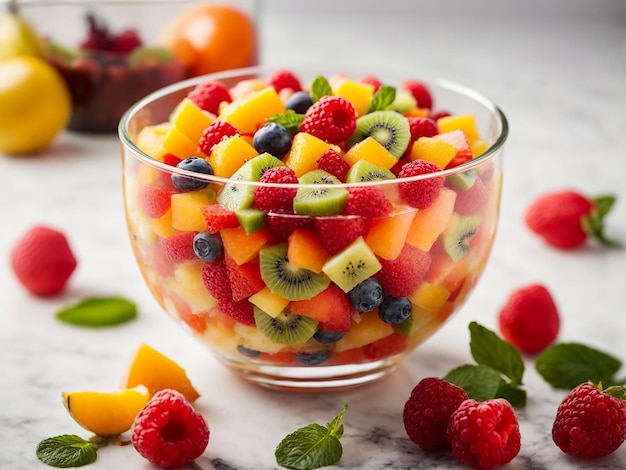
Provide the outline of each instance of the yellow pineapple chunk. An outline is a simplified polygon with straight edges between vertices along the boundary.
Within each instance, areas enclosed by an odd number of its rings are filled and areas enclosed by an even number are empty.
[[[282,297],[271,292],[269,288],[265,286],[265,288],[249,297],[249,301],[258,307],[270,316],[275,317],[279,315],[289,303],[289,300]]]
[[[155,159],[162,161],[163,157],[167,152],[163,146],[163,142],[168,131],[173,126],[167,122],[151,126],[146,126],[140,131],[135,140],[137,147],[145,153]]]
[[[340,96],[352,103],[355,109],[357,116],[361,116],[365,114],[370,101],[374,93],[374,85],[357,82],[345,78],[339,80],[333,89],[333,94]]]
[[[168,238],[178,233],[176,229],[173,228],[172,223],[172,212],[171,207],[164,215],[157,219],[153,219],[150,221],[152,229],[159,237],[164,238]]]
[[[353,322],[349,332],[335,344],[334,350],[338,352],[361,347],[379,340],[394,333],[394,328],[389,324],[384,322],[380,319],[376,310],[362,314],[359,323]]]
[[[421,137],[415,141],[411,149],[410,158],[412,160],[417,160],[417,159],[429,161],[435,164],[441,168],[445,168],[452,159],[454,158],[458,151],[456,146],[448,142],[430,137]]]
[[[270,86],[258,91],[250,93],[238,100],[227,105],[221,110],[219,118],[233,125],[241,134],[254,134],[258,128],[264,124],[269,116],[286,112],[285,106],[273,86]]]
[[[184,98],[174,111],[170,117],[170,121],[176,128],[193,142],[199,142],[204,130],[212,123],[215,117],[200,108],[188,98]]]
[[[409,297],[412,303],[422,308],[430,311],[439,309],[443,305],[450,295],[451,293],[445,286],[438,284],[434,284],[424,281],[420,285],[416,291],[412,293]]]
[[[194,156],[204,156],[197,146],[197,142],[193,141],[182,133],[178,128],[172,126],[167,132],[163,141],[163,146],[166,152],[170,153],[181,159],[185,159]]]
[[[389,169],[397,163],[398,159],[391,154],[387,149],[372,137],[370,136],[352,146],[343,157],[346,162],[352,167],[358,160],[365,160],[381,168]]]
[[[210,188],[206,188],[200,190],[182,193],[176,193],[171,196],[172,228],[183,231],[202,231],[206,229],[206,224],[200,208],[215,202],[215,191]]]
[[[287,166],[293,169],[297,177],[299,177],[306,173],[319,167],[317,161],[323,153],[330,149],[331,145],[316,137],[304,132],[300,132],[294,136],[291,148],[284,161]]]
[[[211,295],[202,282],[202,271],[204,263],[199,261],[189,261],[175,265],[174,276],[169,282],[169,286],[180,298],[184,298],[192,314],[198,314],[211,311],[218,304],[218,300]]]
[[[235,135],[221,141],[214,146],[209,157],[209,162],[213,168],[214,174],[221,177],[229,177],[243,165],[247,161],[258,155],[256,149],[245,139],[239,135]]]
[[[470,141],[480,137],[476,124],[474,115],[468,114],[466,115],[456,115],[443,117],[437,120],[437,125],[439,133],[441,134],[457,130],[461,130]]]
[[[489,147],[489,144],[487,140],[480,138],[479,139],[475,139],[471,141],[470,142],[470,146],[472,154],[474,158],[480,155],[486,151]]]

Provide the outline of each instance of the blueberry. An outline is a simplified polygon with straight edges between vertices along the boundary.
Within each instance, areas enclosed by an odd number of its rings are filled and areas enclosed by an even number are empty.
[[[330,350],[318,350],[314,351],[305,353],[300,353],[295,355],[295,359],[305,365],[313,366],[314,365],[318,365],[326,361],[330,356]]]
[[[369,278],[359,284],[351,290],[348,294],[349,301],[351,305],[361,312],[368,312],[380,306],[384,299],[384,293],[381,284],[375,279]]]
[[[194,236],[193,243],[193,248],[195,253],[198,258],[206,262],[210,262],[222,257],[223,255],[223,245],[220,238],[218,236],[205,232],[199,232]]]
[[[327,344],[336,342],[342,338],[346,334],[342,333],[334,332],[320,329],[312,336],[315,340],[321,343]]]
[[[303,91],[299,91],[294,93],[287,99],[286,104],[286,109],[290,109],[299,114],[305,114],[308,109],[313,103],[312,97],[307,93]]]
[[[239,353],[247,357],[253,358],[254,357],[258,357],[261,353],[262,352],[249,348],[248,348],[242,345],[238,345],[237,349]]]
[[[253,137],[253,147],[260,153],[264,153],[266,152],[278,158],[281,158],[290,151],[292,143],[291,134],[285,127],[277,123],[270,122],[257,130]]]
[[[190,191],[204,188],[209,184],[207,181],[175,173],[173,173],[171,179],[174,186],[180,191]],[[177,168],[193,172],[211,175],[214,174],[212,166],[203,158],[199,157],[190,157],[183,160],[177,164]]]
[[[409,317],[412,311],[412,305],[409,299],[405,297],[396,297],[388,295],[384,300],[380,306],[378,312],[380,319],[384,322],[391,324],[400,324]]]

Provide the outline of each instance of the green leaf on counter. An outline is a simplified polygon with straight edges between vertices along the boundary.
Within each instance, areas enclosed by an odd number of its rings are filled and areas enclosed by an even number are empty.
[[[327,79],[323,76],[319,76],[312,81],[311,90],[311,96],[314,103],[320,100],[323,96],[332,95],[332,89]]]
[[[122,297],[88,297],[73,305],[63,308],[56,312],[56,317],[60,320],[67,323],[75,325],[92,327],[111,326],[127,322],[133,319],[137,316],[137,309],[134,303]]]
[[[469,398],[479,401],[487,400],[496,397],[496,395],[501,383],[501,378],[499,373],[490,367],[482,365],[463,365],[449,371],[443,378],[443,379],[464,389]]]
[[[396,88],[388,85],[382,85],[376,92],[370,101],[366,113],[370,113],[375,111],[387,109],[394,101],[396,97]]]
[[[478,364],[488,366],[503,374],[509,378],[513,387],[522,384],[522,380],[524,372],[524,363],[520,353],[516,348],[496,335],[494,332],[481,325],[476,322],[471,322],[469,326],[471,336],[470,343],[470,348],[473,358]]]
[[[620,369],[622,364],[620,360],[606,353],[579,343],[558,343],[544,350],[537,358],[535,368],[545,381],[555,388],[570,390],[583,383],[589,381],[610,385],[614,384],[614,375]]]
[[[39,460],[48,465],[59,468],[67,468],[84,466],[95,462],[97,458],[97,445],[76,435],[65,434],[45,439],[38,444],[36,450],[36,454]]]
[[[286,436],[278,445],[275,451],[275,455],[278,465],[289,469],[302,470],[311,470],[338,463],[342,456],[343,450],[340,440],[343,434],[343,426],[342,421],[349,405],[345,404],[341,412],[329,423],[325,427],[314,423],[301,428]]]
[[[520,408],[524,408],[527,403],[527,394],[525,390],[519,387],[515,387],[508,383],[504,381],[502,381],[496,393],[496,398],[503,398],[507,400],[513,407]]]

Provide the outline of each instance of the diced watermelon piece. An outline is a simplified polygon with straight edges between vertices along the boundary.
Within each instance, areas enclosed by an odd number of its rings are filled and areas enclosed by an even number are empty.
[[[346,333],[349,331],[351,322],[351,306],[345,293],[338,287],[331,283],[325,290],[310,299],[290,302],[289,308],[291,312],[315,319],[319,321],[319,328],[329,331],[335,332]]]
[[[139,204],[144,213],[150,218],[155,219],[162,217],[171,206],[171,196],[177,192],[174,189],[146,184],[140,184],[138,190]]]

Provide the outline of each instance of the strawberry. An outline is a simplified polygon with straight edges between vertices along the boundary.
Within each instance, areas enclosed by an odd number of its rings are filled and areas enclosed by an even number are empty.
[[[549,291],[543,285],[534,284],[519,288],[512,293],[505,304],[498,313],[498,327],[503,338],[516,347],[522,352],[532,354],[540,352],[553,343],[558,335],[560,324],[560,319],[557,307]]]
[[[183,232],[167,238],[163,238],[158,241],[165,256],[170,262],[175,263],[197,259],[195,251],[194,252],[193,242],[196,232]]]
[[[330,254],[335,254],[347,247],[360,236],[364,235],[367,229],[368,224],[366,219],[361,216],[339,217],[315,217],[315,229],[325,250]]]
[[[227,271],[231,286],[233,300],[238,301],[245,299],[263,289],[266,286],[261,276],[260,270],[258,262],[250,262],[239,265],[228,255],[225,259]]]
[[[151,218],[160,218],[171,208],[171,195],[177,192],[173,189],[157,186],[145,184],[140,184],[138,191],[139,203],[141,208],[146,215]]]
[[[28,291],[37,296],[52,296],[61,292],[78,264],[66,237],[61,231],[45,226],[39,225],[31,228],[15,244],[10,254],[10,260],[12,268],[17,278]]]
[[[415,291],[423,279],[430,267],[431,261],[431,257],[429,253],[419,249],[409,244],[405,244],[399,256],[393,260],[387,260],[379,258],[382,268],[376,275],[385,292],[390,295],[397,297],[406,297]]]
[[[532,231],[541,237],[551,246],[563,249],[575,248],[583,245],[590,236],[596,239],[605,246],[616,246],[615,242],[608,239],[604,236],[603,220],[614,204],[615,199],[612,195],[591,198],[575,190],[564,190],[547,193],[535,199],[528,208],[525,215],[525,223]]]
[[[558,408],[552,429],[552,437],[555,444],[566,454],[590,458],[598,458],[611,454],[621,446],[626,439],[626,388],[619,386],[610,387],[604,390],[599,386],[589,382],[580,385],[573,389],[561,403]]]
[[[205,206],[200,209],[206,224],[208,232],[214,234],[225,228],[234,228],[239,226],[240,224],[235,212],[219,204],[214,204]]]

